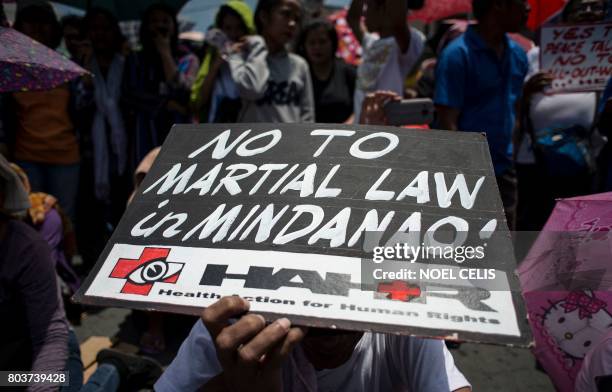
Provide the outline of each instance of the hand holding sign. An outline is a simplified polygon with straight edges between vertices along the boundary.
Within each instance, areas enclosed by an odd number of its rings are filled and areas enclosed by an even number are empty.
[[[264,318],[256,314],[249,314],[242,317],[235,323],[230,325],[229,320],[247,312],[250,307],[249,302],[237,296],[223,298],[206,309],[202,314],[202,320],[213,338],[218,358],[223,368],[223,376],[227,388],[231,391],[243,391],[248,390],[253,392],[266,391],[280,392],[282,388],[281,371],[282,362],[290,353],[293,348],[304,336],[303,330],[299,328],[290,328],[290,323],[288,319],[280,319],[266,326]]]

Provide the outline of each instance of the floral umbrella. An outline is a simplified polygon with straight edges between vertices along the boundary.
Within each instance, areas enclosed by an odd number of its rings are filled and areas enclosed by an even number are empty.
[[[87,73],[87,71],[58,53],[23,34],[11,28],[0,27],[0,68],[0,93],[20,91],[32,91],[49,90]]]

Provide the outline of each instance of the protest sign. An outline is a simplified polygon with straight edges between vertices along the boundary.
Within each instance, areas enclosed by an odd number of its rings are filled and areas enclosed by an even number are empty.
[[[282,315],[301,325],[434,336],[448,336],[475,341],[519,344],[525,342],[526,328],[523,305],[518,294],[513,251],[484,134],[411,130],[390,127],[307,124],[212,124],[174,126],[156,161],[76,299],[82,303],[197,314],[222,296],[238,294],[252,302],[251,310],[271,320]]]
[[[598,91],[604,89],[609,78],[612,74],[612,23],[601,23],[597,24],[565,25],[554,25],[542,27],[541,32],[541,50],[540,54],[541,70],[554,74],[553,91],[565,92],[580,91]]]

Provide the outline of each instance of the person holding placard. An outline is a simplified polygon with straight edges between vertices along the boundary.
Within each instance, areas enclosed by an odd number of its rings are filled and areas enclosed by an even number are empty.
[[[202,388],[212,391],[351,391],[406,391],[433,392],[445,391],[468,392],[472,389],[470,384],[455,366],[453,359],[441,340],[368,333],[294,327],[288,319],[283,318],[267,324],[262,316],[248,312],[250,305],[248,301],[237,296],[222,298],[205,310],[182,345],[175,359],[155,385],[155,391],[190,391]]]
[[[541,48],[537,46],[528,52],[530,70],[524,86],[520,104],[521,110],[520,127],[515,135],[515,157],[517,173],[519,181],[518,230],[540,230],[548,218],[558,198],[565,198],[592,193],[592,187],[595,158],[589,150],[584,150],[584,154],[564,154],[574,145],[567,143],[556,144],[559,151],[545,151],[547,138],[564,135],[564,140],[588,139],[595,124],[597,105],[597,93],[593,91],[569,92],[552,91],[554,76],[541,68],[540,57]],[[602,21],[604,15],[605,3],[599,0],[579,0],[569,2],[562,12],[562,23],[594,23]],[[587,144],[591,143],[587,140],[583,140]]]

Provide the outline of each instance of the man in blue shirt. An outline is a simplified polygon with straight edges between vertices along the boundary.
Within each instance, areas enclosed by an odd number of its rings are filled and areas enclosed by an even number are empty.
[[[516,177],[513,170],[512,153],[512,137],[515,124],[515,105],[520,96],[524,79],[528,70],[528,62],[526,54],[520,46],[508,38],[506,33],[519,31],[526,21],[530,8],[526,0],[473,0],[473,12],[479,24],[468,27],[467,32],[450,44],[442,53],[437,63],[436,76],[435,102],[438,115],[438,127],[442,129],[479,132],[486,132],[497,180],[510,229],[514,227],[516,203]]]

